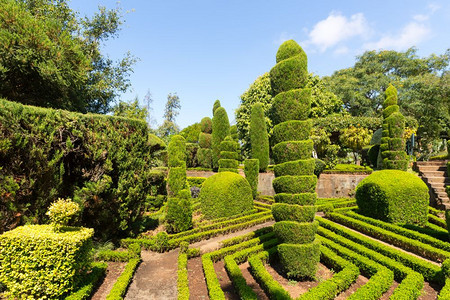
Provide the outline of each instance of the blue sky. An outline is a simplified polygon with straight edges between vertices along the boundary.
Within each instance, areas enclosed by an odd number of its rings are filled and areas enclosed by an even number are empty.
[[[131,100],[137,95],[142,100],[149,89],[153,99],[153,117],[160,125],[168,93],[177,93],[182,104],[177,121],[181,129],[210,115],[213,103],[218,98],[226,109],[233,124],[235,110],[239,105],[239,97],[259,75],[270,70],[275,63],[275,53],[284,40],[295,39],[308,54],[308,70],[321,76],[330,75],[337,70],[353,66],[357,55],[362,54],[365,50],[382,49],[402,51],[412,46],[417,47],[419,56],[427,56],[432,53],[443,54],[450,45],[450,2],[445,0],[435,1],[404,0],[378,1],[282,1],[226,0],[182,1],[124,0],[118,4],[112,0],[72,0],[71,7],[84,15],[91,16],[100,4],[112,9],[118,5],[125,11],[125,23],[117,38],[109,41],[103,46],[104,52],[114,59],[120,58],[128,51],[140,59],[134,67],[134,72],[131,76],[132,91],[122,96],[122,100]]]

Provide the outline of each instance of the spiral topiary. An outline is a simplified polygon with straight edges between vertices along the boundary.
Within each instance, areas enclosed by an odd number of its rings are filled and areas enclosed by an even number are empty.
[[[271,111],[272,122],[275,126],[273,130],[273,140],[275,144],[272,150],[275,163],[275,177],[273,184],[276,194],[274,198],[276,202],[272,207],[272,213],[275,219],[274,232],[281,243],[278,247],[278,254],[284,270],[288,277],[297,278],[314,278],[320,257],[320,243],[315,238],[317,224],[314,220],[316,194],[315,190],[317,178],[314,174],[314,159],[311,158],[313,143],[310,138],[311,122],[308,118],[311,105],[311,91],[306,86],[308,77],[306,53],[294,40],[288,40],[281,45],[276,55],[277,63],[270,72],[270,76],[274,99]]]
[[[208,117],[204,117],[201,121],[200,125],[201,129],[199,136],[199,145],[200,149],[198,149],[197,154],[197,160],[200,167],[207,168],[212,168],[212,149],[211,151],[212,137],[211,133],[212,131],[212,120]]]
[[[408,164],[408,160],[405,148],[405,143],[403,139],[403,135],[405,124],[405,118],[399,111],[399,107],[397,104],[397,91],[391,83],[385,92],[385,99],[383,103],[383,128],[380,148],[381,158],[380,164],[377,168],[390,169],[396,169],[406,171]]]
[[[227,136],[220,144],[220,151],[219,168],[218,172],[222,172],[227,171],[238,173],[238,155],[236,151],[237,147],[237,143],[230,137],[232,136]]]

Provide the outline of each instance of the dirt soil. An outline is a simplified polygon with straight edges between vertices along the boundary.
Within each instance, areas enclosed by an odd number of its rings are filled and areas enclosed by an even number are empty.
[[[263,300],[269,300],[268,296],[266,294],[259,284],[256,281],[250,272],[250,267],[248,261],[238,266],[241,270],[242,274],[246,281],[248,286],[250,286],[256,294],[258,299]]]
[[[209,299],[208,292],[202,266],[201,257],[196,257],[198,258],[193,258],[188,260],[188,266],[187,264],[188,274],[188,279],[190,295],[190,299],[193,300]]]
[[[108,262],[108,266],[107,268],[106,275],[98,289],[96,290],[91,299],[94,300],[101,300],[106,299],[107,294],[108,295],[117,279],[123,271],[125,267],[126,263],[124,262]]]
[[[214,268],[221,287],[225,295],[225,298],[229,300],[240,300],[239,296],[235,290],[231,281],[225,269],[223,260],[220,261],[214,264]]]

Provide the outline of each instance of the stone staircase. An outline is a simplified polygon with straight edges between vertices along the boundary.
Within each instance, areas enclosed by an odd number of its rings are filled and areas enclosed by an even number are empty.
[[[435,207],[439,209],[450,209],[450,200],[446,192],[445,187],[450,184],[450,180],[447,169],[446,165],[446,161],[443,160],[439,161],[415,162],[415,168],[419,173],[424,182],[428,185],[430,192],[430,204]]]

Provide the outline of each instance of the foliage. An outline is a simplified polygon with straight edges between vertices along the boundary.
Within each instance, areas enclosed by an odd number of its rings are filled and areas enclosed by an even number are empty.
[[[335,72],[332,76],[324,78],[326,85],[340,98],[344,100],[344,107],[354,116],[381,116],[382,104],[384,100],[384,92],[390,83],[396,86],[399,90],[399,104],[402,112],[407,116],[414,117],[419,123],[418,136],[424,140],[425,144],[438,137],[442,133],[448,132],[448,126],[450,118],[448,108],[450,74],[448,70],[450,59],[449,49],[442,55],[432,54],[428,57],[422,58],[417,56],[417,49],[411,48],[404,52],[388,51],[368,51],[357,57],[357,61],[353,67]]]
[[[198,166],[197,153],[199,149],[199,144],[195,143],[186,143],[186,164],[187,168],[194,168]]]
[[[426,184],[418,177],[412,174],[406,172],[395,170],[381,170],[373,173],[358,184],[356,191],[356,198],[359,209],[362,214],[390,222],[423,225],[427,223],[428,203],[429,196]]]
[[[168,146],[168,164],[169,168],[172,167],[179,167],[185,165],[186,159],[186,143],[185,138],[180,135],[176,135],[172,136]]]
[[[370,167],[357,165],[351,164],[337,164],[334,168],[330,169],[324,170],[325,173],[347,173],[352,174],[350,173],[363,174],[370,174],[372,173],[372,169]]]
[[[179,134],[185,138],[187,143],[197,143],[199,140],[199,135],[201,131],[201,124],[199,123],[195,123],[191,125],[190,125],[182,130],[181,130]]]
[[[126,292],[128,287],[132,280],[134,274],[141,260],[139,256],[139,258],[134,258],[129,261],[125,267],[124,271],[120,275],[107,296],[105,300],[120,300],[124,298]]]
[[[264,118],[269,136],[271,135],[272,123],[269,117],[268,113],[271,107],[272,97],[272,93],[270,83],[270,78],[269,73],[265,73],[257,78],[241,96],[241,103],[235,113],[236,125],[238,130],[239,138],[243,142],[242,149],[247,157],[250,153],[250,146],[251,144],[249,130],[250,132],[250,123],[252,107],[256,103],[260,103],[262,104],[265,117]]]
[[[360,153],[364,146],[369,145],[371,137],[371,132],[365,128],[359,127],[354,127],[352,126],[343,130],[340,136],[340,140],[343,146],[350,148],[354,153],[356,161],[356,153]]]
[[[219,100],[216,100],[213,105],[213,111],[212,109],[213,117],[217,108],[221,107],[221,104]]]
[[[250,210],[253,208],[252,190],[248,182],[240,175],[230,172],[222,172],[208,178],[203,184],[199,197],[201,204],[201,208],[202,212],[207,219],[212,219],[220,217],[231,216]]]
[[[24,0],[20,1],[8,0],[1,2],[0,7],[3,16],[0,22],[1,45],[0,50],[0,97],[26,104],[85,112],[105,113],[120,93],[127,91],[130,86],[128,77],[136,60],[129,53],[121,60],[115,62],[101,54],[101,45],[110,38],[116,36],[123,22],[120,8],[109,10],[101,6],[92,18],[79,18],[76,12],[70,9],[66,0],[56,1],[43,0],[39,1]]]
[[[62,232],[55,232],[52,225],[29,225],[20,227],[0,235],[0,281],[5,284],[11,297],[17,298],[52,299],[58,299],[72,291],[81,280],[91,263],[91,255],[93,230],[86,228],[76,228]]]
[[[207,117],[203,117],[200,123],[200,128],[201,132],[211,134],[212,132],[212,122],[211,118]]]
[[[286,273],[289,278],[294,278],[298,279],[303,278],[314,278],[317,271],[318,266],[318,262],[320,259],[320,243],[318,240],[314,240],[312,243],[298,244],[282,244],[278,245],[278,254],[285,273]]]
[[[249,184],[252,190],[252,194],[254,200],[255,199],[257,195],[258,182],[259,176],[259,160],[257,159],[246,159],[244,162],[244,169],[245,177]]]
[[[107,264],[105,263],[96,262],[92,264],[91,272],[85,277],[80,285],[80,287],[68,296],[63,299],[68,300],[81,300],[88,299],[92,295],[99,283],[101,279],[105,276],[107,268]]]
[[[64,226],[68,225],[71,218],[80,212],[80,208],[78,204],[74,202],[70,199],[65,199],[59,198],[58,200],[51,204],[46,214],[49,216],[51,223],[54,227],[58,231]]]
[[[170,138],[170,136],[179,133],[179,128],[175,121],[176,118],[179,113],[179,109],[181,108],[180,99],[176,93],[173,94],[169,93],[167,97],[167,101],[165,106],[164,119],[163,124],[160,125],[157,131],[159,136],[166,141]]]
[[[337,97],[334,93],[329,90],[322,79],[318,76],[310,73],[306,87],[311,89],[311,105],[310,118],[316,118],[325,117],[329,115],[343,112],[343,104],[342,100]]]
[[[0,178],[6,178],[6,189],[12,192],[0,195],[1,201],[4,205],[0,206],[1,231],[12,228],[25,221],[32,223],[43,222],[46,218],[45,214],[50,204],[58,198],[71,198],[82,207],[81,224],[96,229],[96,234],[109,238],[136,233],[144,208],[143,201],[151,190],[150,175],[150,165],[153,153],[148,142],[148,125],[140,120],[100,115],[86,115],[64,111],[26,106],[16,103],[0,100],[0,140],[4,142],[0,155],[3,167],[0,171]],[[0,189],[5,189],[3,180]],[[14,179],[15,184],[11,184],[10,179]]]
[[[190,187],[196,186],[197,187],[201,187],[204,182],[207,179],[204,177],[187,177],[187,181]]]
[[[251,115],[250,126],[249,135],[250,133],[251,156],[254,159],[259,159],[259,172],[265,172],[269,163],[269,139],[267,131],[263,108],[262,104],[258,103],[255,103],[252,108]]]
[[[177,198],[173,197],[169,198],[167,206],[166,223],[166,228],[167,232],[172,233],[176,233],[188,230],[192,227],[192,209],[191,204],[190,191],[188,191],[188,197],[179,197]]]
[[[111,108],[114,116],[116,116],[128,118],[133,118],[141,120],[146,122],[149,116],[149,115],[148,111],[146,107],[140,107],[139,103],[137,96],[133,101],[129,102],[119,101],[119,103]]]
[[[220,144],[226,137],[230,135],[230,126],[228,118],[226,111],[223,107],[218,107],[215,111],[212,121],[212,143],[211,141],[212,149],[212,164],[214,169],[216,169],[220,166],[218,164],[220,157]]]

